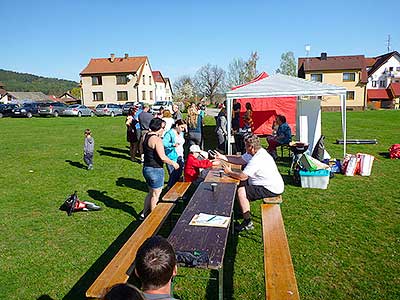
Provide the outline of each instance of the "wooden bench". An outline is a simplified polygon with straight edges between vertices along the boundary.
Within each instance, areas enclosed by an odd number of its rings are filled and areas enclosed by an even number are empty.
[[[263,202],[263,203],[268,204],[281,204],[282,202],[282,197],[283,196],[279,195],[275,197],[262,198]]]
[[[283,221],[280,206],[275,204],[261,204],[264,251],[265,285],[266,287],[266,299],[270,300],[299,299],[299,295],[293,266]]]
[[[191,185],[191,182],[176,182],[172,188],[163,196],[162,200],[167,202],[171,201],[174,202],[178,200],[183,197],[183,196]]]
[[[119,283],[126,283],[129,277],[127,272],[134,260],[138,249],[146,239],[156,234],[159,229],[174,207],[174,203],[171,202],[167,203],[159,203],[136,230],[133,234],[110,262],[86,292],[86,297],[91,298],[100,299],[104,297],[109,288]]]

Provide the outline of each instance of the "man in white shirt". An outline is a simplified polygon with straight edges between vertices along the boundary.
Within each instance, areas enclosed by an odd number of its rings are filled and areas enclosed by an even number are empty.
[[[232,177],[241,180],[237,192],[237,194],[239,203],[244,219],[242,223],[235,227],[236,231],[250,230],[255,227],[251,221],[250,208],[250,201],[252,201],[268,197],[274,197],[283,193],[284,189],[284,182],[274,161],[270,154],[263,148],[261,146],[259,138],[255,134],[251,134],[245,137],[245,142],[246,154],[242,155],[241,157],[229,156],[218,154],[217,158],[226,160],[232,163],[243,165],[247,163],[243,171],[233,171],[228,165],[224,169],[225,173]],[[251,155],[251,159],[249,159],[249,155]]]

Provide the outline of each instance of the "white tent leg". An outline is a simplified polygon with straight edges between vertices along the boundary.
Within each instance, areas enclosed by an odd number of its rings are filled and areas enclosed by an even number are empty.
[[[340,95],[341,101],[342,122],[342,126],[343,142],[343,159],[346,155],[346,151],[347,153],[346,146],[347,140],[346,115],[346,95],[344,94],[342,95]]]
[[[227,142],[228,146],[227,147],[228,155],[231,155],[232,153],[232,144],[230,143],[231,137],[231,129],[232,111],[232,98],[228,97],[226,102],[227,118]]]

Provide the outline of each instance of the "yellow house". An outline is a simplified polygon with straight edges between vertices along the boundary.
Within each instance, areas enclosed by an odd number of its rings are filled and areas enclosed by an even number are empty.
[[[328,57],[326,53],[321,53],[321,57],[298,58],[298,77],[306,79],[335,85],[345,87],[347,90],[346,99],[347,97],[347,107],[351,110],[363,110],[366,106],[366,85],[368,81],[368,76],[366,68],[366,60],[364,55],[342,56],[330,56]],[[322,98],[321,107],[323,111],[340,111],[340,96],[324,96]]]
[[[82,96],[82,103],[88,106],[95,106],[100,103],[110,103],[123,104],[129,101],[140,101],[153,104],[155,100],[155,84],[148,58],[147,56],[131,57],[127,54],[123,57],[116,57],[112,53],[109,58],[92,58],[89,63],[80,74],[81,78]]]

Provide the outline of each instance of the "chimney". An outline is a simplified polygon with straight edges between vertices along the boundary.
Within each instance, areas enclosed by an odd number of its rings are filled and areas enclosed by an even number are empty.
[[[124,58],[127,59],[129,57],[128,53],[125,53]]]
[[[110,56],[110,61],[113,62],[114,62],[115,58],[115,54],[113,53],[111,53]]]
[[[323,60],[327,60],[327,54],[328,53],[325,52],[321,53],[321,55],[320,59]]]

